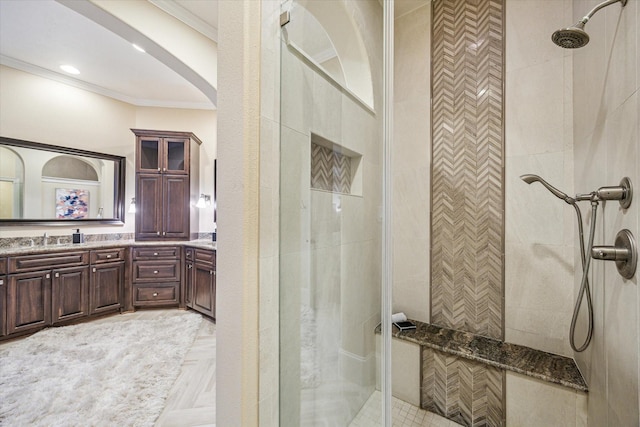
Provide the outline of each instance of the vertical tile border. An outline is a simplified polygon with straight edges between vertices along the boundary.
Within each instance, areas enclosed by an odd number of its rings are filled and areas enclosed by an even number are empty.
[[[504,338],[504,147],[503,103],[504,71],[504,0],[433,0],[432,5],[432,190],[431,211],[432,238],[431,317],[432,323],[497,339]]]
[[[431,322],[446,327],[504,340],[504,58],[505,0],[432,0],[431,83],[432,87],[431,244]],[[501,370],[423,348],[421,406],[466,426],[503,426],[505,421],[504,396],[505,375]]]

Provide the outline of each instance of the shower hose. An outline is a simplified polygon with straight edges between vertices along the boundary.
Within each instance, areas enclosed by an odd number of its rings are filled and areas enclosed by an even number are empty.
[[[593,196],[591,199],[592,213],[590,232],[586,252],[584,245],[584,238],[582,217],[581,212],[576,202],[571,203],[574,207],[577,215],[581,257],[583,273],[580,287],[574,308],[570,329],[570,344],[572,349],[577,352],[582,352],[588,347],[592,338],[594,321],[593,318],[593,306],[588,277],[591,259],[590,253],[593,246],[595,231],[596,218],[598,202]],[[583,344],[578,348],[575,343],[575,330],[578,316],[584,295],[586,295],[588,315],[588,324],[587,335]]]

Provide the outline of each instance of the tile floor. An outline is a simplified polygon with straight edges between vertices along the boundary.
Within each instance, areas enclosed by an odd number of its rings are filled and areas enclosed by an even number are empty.
[[[392,398],[392,423],[394,427],[458,427],[459,424],[435,414],[419,408],[401,400],[396,398]],[[375,391],[352,422],[349,427],[376,427],[381,426],[381,413],[382,395],[379,391]]]

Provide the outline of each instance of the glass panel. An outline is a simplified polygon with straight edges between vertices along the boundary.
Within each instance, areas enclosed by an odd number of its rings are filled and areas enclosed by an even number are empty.
[[[349,23],[352,12],[362,18],[376,16],[381,6],[376,2],[352,1],[348,5],[340,1],[313,2],[295,1],[291,8],[306,6],[322,7],[322,16],[315,16],[312,12],[292,14],[290,23],[284,27],[281,48],[280,224],[280,426],[319,426],[380,425],[382,396],[376,389],[376,347],[381,337],[374,332],[381,319],[381,229],[382,179],[380,131],[382,119],[342,87],[287,42],[289,26],[295,25],[297,34],[306,29],[318,29],[328,17]],[[382,27],[372,32],[369,37],[382,37]],[[381,52],[374,52],[372,56],[381,57]]]
[[[173,141],[169,141],[167,144],[167,169],[174,171],[185,171],[185,143],[180,141],[179,142]]]
[[[141,156],[140,163],[140,168],[142,169],[157,170],[159,167],[159,140],[142,140],[141,143],[141,148],[140,152]]]

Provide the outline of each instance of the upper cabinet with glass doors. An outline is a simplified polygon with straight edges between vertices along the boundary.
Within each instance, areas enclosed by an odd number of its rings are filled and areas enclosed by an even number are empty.
[[[136,171],[143,173],[189,174],[190,152],[190,143],[194,135],[190,133],[182,132],[162,132],[161,137],[159,132],[136,129],[132,129],[138,139],[136,158]]]

